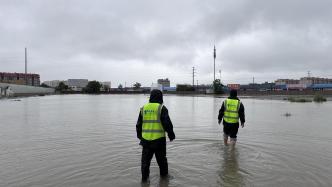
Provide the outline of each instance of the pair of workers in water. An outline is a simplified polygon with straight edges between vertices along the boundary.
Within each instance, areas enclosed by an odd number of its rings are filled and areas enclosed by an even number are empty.
[[[149,170],[152,157],[155,155],[160,171],[160,177],[168,177],[168,166],[166,154],[166,138],[165,133],[166,131],[170,141],[175,140],[175,135],[172,123],[168,114],[168,109],[163,104],[163,96],[161,90],[151,90],[149,103],[145,104],[140,110],[136,126],[137,137],[140,141],[140,145],[143,147],[141,161],[142,182],[146,182],[149,177],[150,170]],[[241,126],[244,127],[245,119],[244,107],[238,98],[236,90],[231,90],[230,95],[222,104],[218,117],[218,125],[223,121],[224,144],[228,146],[228,138],[230,138],[230,143],[235,146],[239,125],[239,120],[240,118]]]

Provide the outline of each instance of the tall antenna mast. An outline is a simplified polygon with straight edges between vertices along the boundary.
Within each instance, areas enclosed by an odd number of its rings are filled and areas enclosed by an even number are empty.
[[[25,79],[26,85],[28,85],[28,81],[27,72],[27,48],[25,48]]]
[[[192,84],[194,88],[194,83],[195,71],[195,67],[192,67],[193,73],[192,71],[193,75],[192,80],[193,78],[192,82],[194,82]]]
[[[216,53],[216,49],[214,44],[214,82],[215,80],[215,65]]]

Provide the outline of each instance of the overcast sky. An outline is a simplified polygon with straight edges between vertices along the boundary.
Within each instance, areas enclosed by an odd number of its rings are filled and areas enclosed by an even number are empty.
[[[223,83],[250,83],[255,76],[255,82],[273,81],[278,78],[298,78],[307,76],[309,70],[312,76],[327,77],[332,78],[332,1],[326,0],[214,0],[100,0],[96,1],[77,0],[0,0],[0,72],[24,72],[24,48],[28,47],[28,72],[40,74],[42,80],[64,80],[72,78],[85,78],[90,80],[111,81],[112,87],[116,87],[121,83],[129,86],[138,81],[144,86],[149,86],[160,78],[169,78],[173,87],[177,83],[192,83],[192,66],[196,69],[195,83],[211,83],[213,79],[213,45],[217,47],[216,70],[216,77],[220,78],[219,70],[221,70],[221,79]]]

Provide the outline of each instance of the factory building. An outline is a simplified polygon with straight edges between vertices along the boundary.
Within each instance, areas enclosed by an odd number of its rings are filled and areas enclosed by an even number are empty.
[[[68,88],[70,88],[75,91],[83,91],[81,90],[87,86],[89,81],[87,80],[89,79],[68,79],[66,83],[64,83],[70,87]]]
[[[166,79],[158,79],[157,82],[158,84],[162,85],[163,89],[165,87],[170,87],[170,81],[167,77]]]
[[[0,82],[3,83],[16,84],[23,85],[36,86],[40,86],[40,76],[39,74],[35,74],[27,73],[29,74],[21,73],[16,73],[0,72]]]

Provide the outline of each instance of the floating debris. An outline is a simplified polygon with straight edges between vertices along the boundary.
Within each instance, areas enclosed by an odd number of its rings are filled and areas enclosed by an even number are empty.
[[[283,115],[286,117],[290,117],[291,115],[291,113],[287,112]]]

